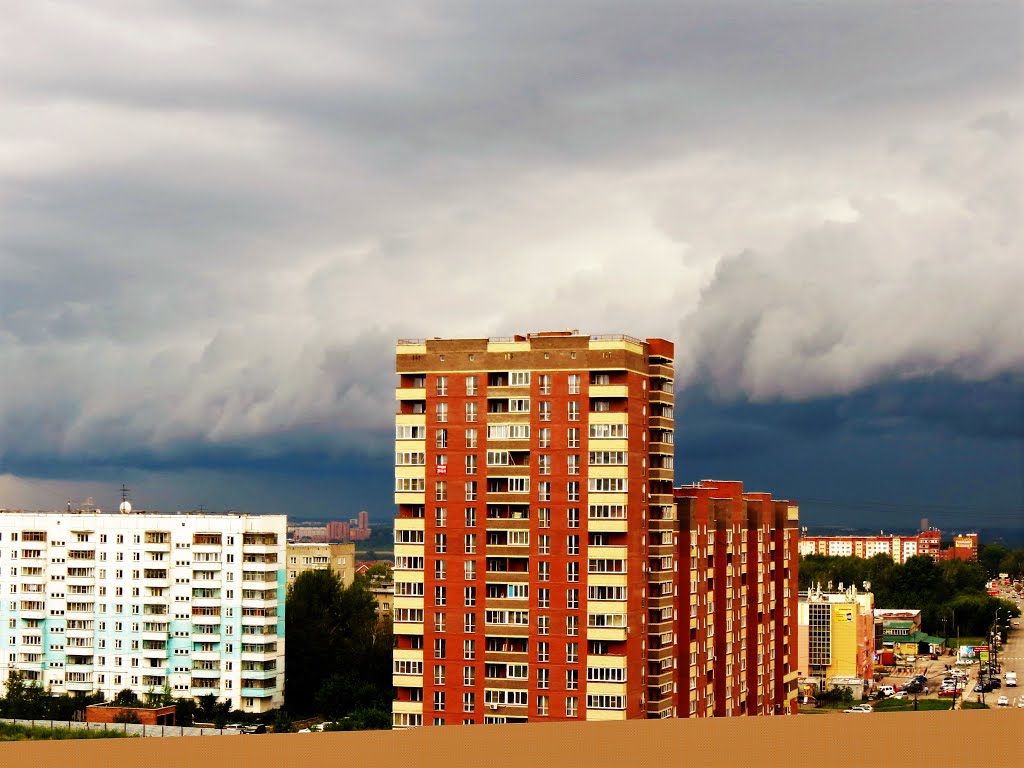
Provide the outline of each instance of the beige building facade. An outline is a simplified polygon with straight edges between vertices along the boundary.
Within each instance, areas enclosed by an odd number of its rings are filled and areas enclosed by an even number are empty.
[[[354,581],[356,565],[355,543],[288,543],[286,551],[286,579],[289,590],[299,575],[307,570],[332,570],[337,573],[344,587],[350,586]]]

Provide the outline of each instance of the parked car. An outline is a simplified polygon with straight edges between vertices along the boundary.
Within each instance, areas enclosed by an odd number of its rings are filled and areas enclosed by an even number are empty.
[[[896,689],[890,685],[883,685],[878,688],[879,693],[884,697],[888,697],[893,695],[896,693]]]
[[[993,690],[991,684],[987,683],[983,683],[979,682],[974,686],[973,690],[975,693],[990,692]]]
[[[924,674],[920,674],[913,677],[912,680],[915,680],[923,684],[927,683],[927,678]]]
[[[917,681],[912,681],[906,685],[901,692],[902,693],[911,694],[920,693],[924,690],[924,686],[921,682]]]
[[[997,705],[1001,707],[1005,707],[1009,705],[1009,698],[1005,695],[1000,695],[997,701]]]
[[[872,713],[873,709],[868,705],[855,705],[843,711],[843,713]]]
[[[908,690],[899,690],[893,694],[891,698],[896,699],[905,699],[908,695]]]
[[[938,696],[943,697],[953,697],[961,689],[955,689],[951,687],[947,688],[943,688],[938,692]]]

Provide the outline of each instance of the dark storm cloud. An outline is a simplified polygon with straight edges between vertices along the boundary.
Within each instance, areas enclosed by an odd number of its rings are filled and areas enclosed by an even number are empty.
[[[394,381],[391,344],[399,336],[500,334],[547,327],[669,336],[677,341],[679,384],[712,393],[721,432],[705,429],[705,449],[727,455],[731,445],[769,443],[777,430],[800,436],[944,420],[956,434],[1017,435],[1003,409],[1024,366],[1016,285],[1020,285],[1020,8],[1014,3],[569,2],[541,5],[411,2],[392,7],[302,0],[293,3],[95,2],[16,5],[0,32],[0,365],[9,373],[0,390],[0,472],[56,476],[45,468],[124,464],[169,472],[196,467],[295,466],[387,453]],[[894,382],[922,382],[916,392],[885,388]]]

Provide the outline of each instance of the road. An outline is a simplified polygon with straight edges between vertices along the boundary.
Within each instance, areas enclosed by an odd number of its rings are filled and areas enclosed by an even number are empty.
[[[1009,707],[1016,708],[1024,698],[1024,687],[1006,687],[1005,682],[1005,673],[1011,671],[1024,672],[1024,626],[1009,629],[1007,640],[998,653],[998,661],[1001,666],[1002,687],[984,694],[984,702],[993,709],[1003,709],[997,707],[998,696],[1005,695],[1009,698]],[[938,690],[945,673],[945,665],[955,661],[955,657],[943,656],[934,662],[924,657],[913,671],[904,672],[888,677],[880,683],[896,686],[903,685],[915,674],[924,674],[928,679],[929,695],[919,695],[919,699],[936,699]],[[966,667],[969,677],[964,686],[963,698],[958,697],[958,708],[962,699],[971,702],[982,702],[982,694],[972,691],[977,681],[979,664]],[[1007,600],[1016,601],[1017,597],[1008,590],[1000,596]]]

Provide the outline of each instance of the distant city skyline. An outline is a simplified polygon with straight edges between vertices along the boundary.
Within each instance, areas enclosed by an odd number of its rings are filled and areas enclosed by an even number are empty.
[[[373,4],[125,4],[96,0],[66,14],[23,2],[0,33],[0,263],[0,506],[57,509],[89,497],[114,510],[124,481],[140,505],[167,511],[197,507],[344,520],[365,508],[376,524],[391,516],[393,481],[394,345],[397,338],[489,336],[564,329],[666,338],[676,344],[676,484],[730,479],[799,502],[804,525],[914,526],[924,516],[939,527],[1024,528],[1024,264],[1020,222],[1023,144],[1019,6],[994,0],[938,4],[716,0],[621,4],[557,3],[538,6],[420,3],[400,11]]]

